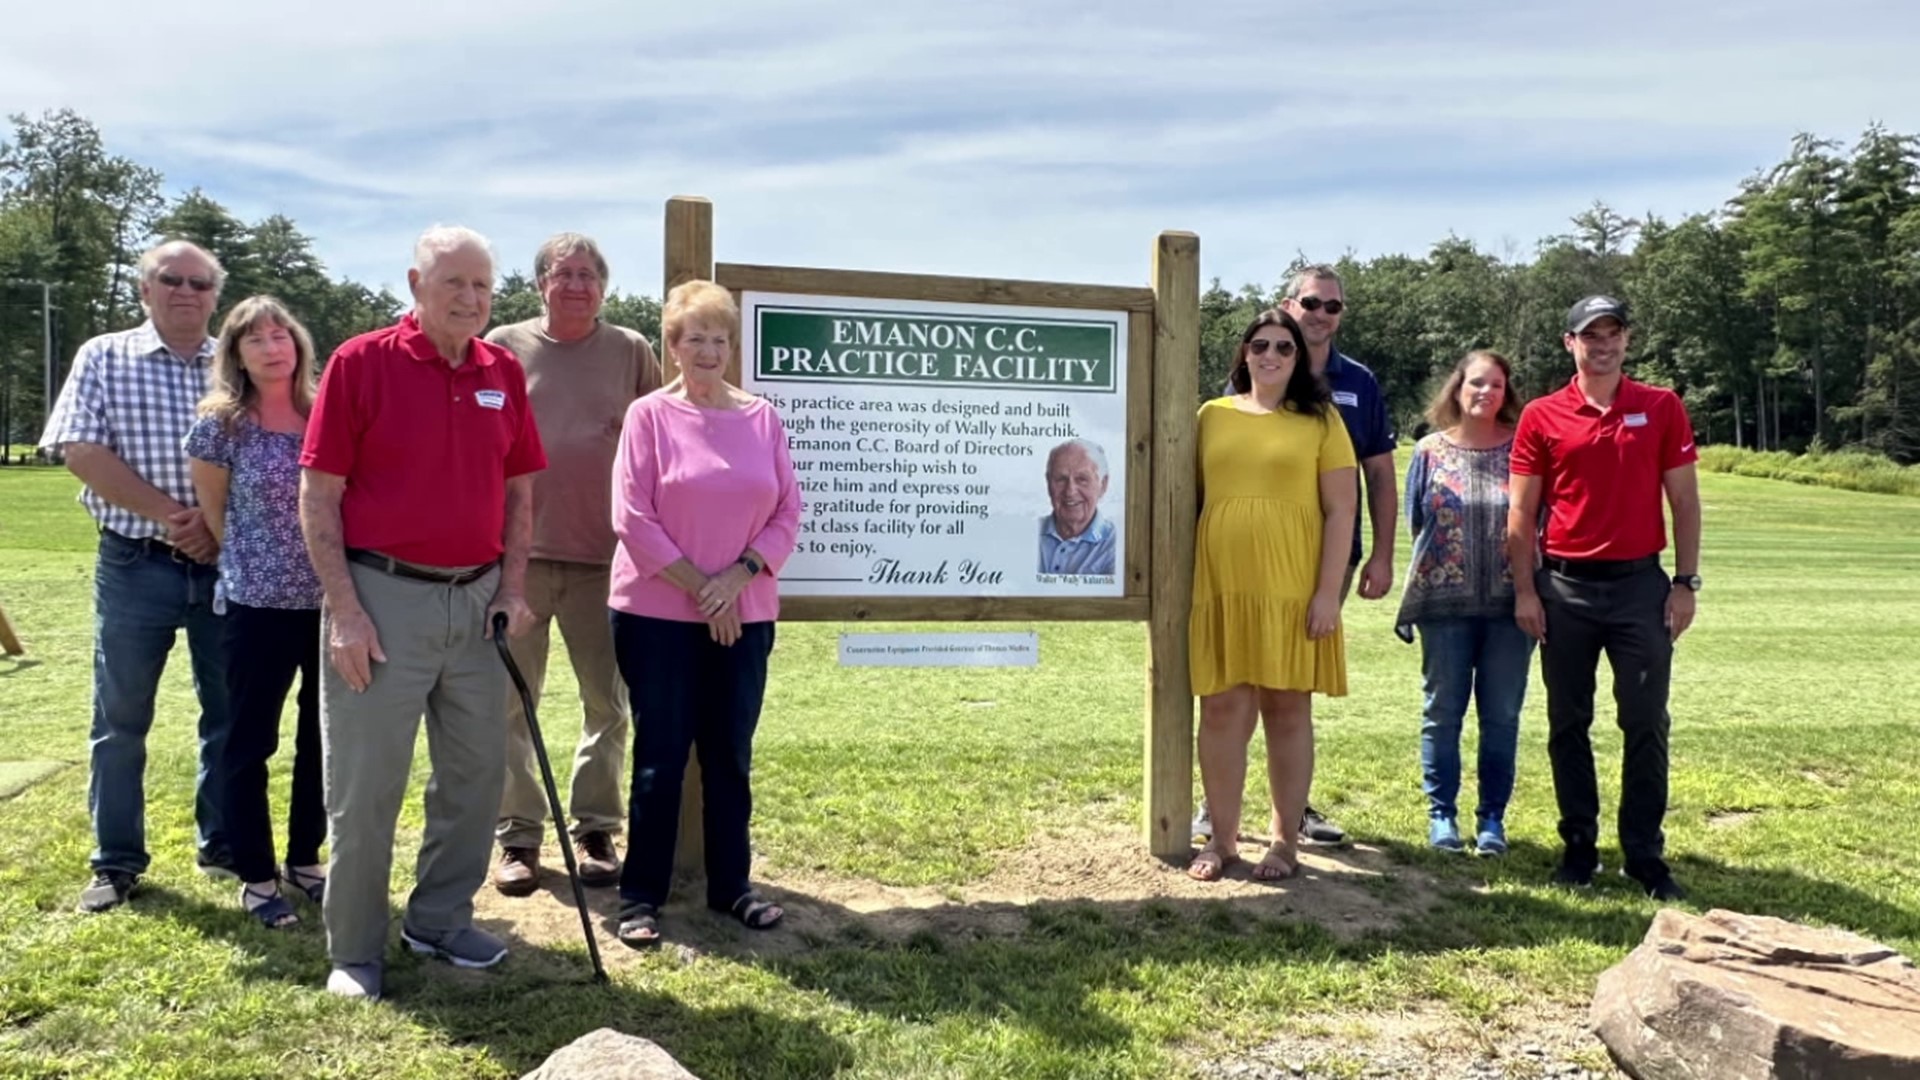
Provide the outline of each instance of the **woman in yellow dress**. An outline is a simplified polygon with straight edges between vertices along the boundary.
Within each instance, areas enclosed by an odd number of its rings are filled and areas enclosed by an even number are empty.
[[[1236,859],[1250,742],[1257,718],[1265,732],[1270,792],[1281,831],[1251,874],[1257,880],[1285,879],[1297,870],[1299,829],[1314,771],[1311,693],[1343,696],[1347,690],[1339,594],[1356,517],[1356,461],[1351,443],[1322,379],[1311,371],[1301,330],[1289,314],[1271,309],[1258,316],[1244,333],[1229,377],[1234,394],[1204,403],[1198,417],[1199,518],[1190,635],[1192,689],[1202,699],[1198,749],[1203,788],[1215,827],[1213,838],[1191,862],[1188,874],[1201,881],[1217,880]]]

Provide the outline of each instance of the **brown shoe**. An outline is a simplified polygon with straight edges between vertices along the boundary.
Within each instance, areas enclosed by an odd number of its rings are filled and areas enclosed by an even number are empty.
[[[621,870],[621,861],[610,834],[602,830],[583,834],[576,842],[575,849],[581,883],[589,887],[607,887],[618,884]]]
[[[506,896],[521,897],[529,895],[537,890],[539,882],[539,851],[537,847],[504,847],[493,875],[493,883],[498,891]]]

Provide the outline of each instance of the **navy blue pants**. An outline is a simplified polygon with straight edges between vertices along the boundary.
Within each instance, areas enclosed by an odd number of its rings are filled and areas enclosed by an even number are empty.
[[[232,725],[224,750],[223,789],[225,823],[235,871],[248,883],[274,880],[276,863],[268,798],[268,763],[278,748],[283,706],[297,674],[300,680],[288,820],[286,861],[297,866],[317,865],[328,825],[323,790],[318,705],[320,641],[320,610],[288,610],[252,607],[229,601],[226,619],[227,679]]]
[[[725,911],[749,891],[752,741],[760,715],[776,625],[772,622],[745,623],[740,640],[724,647],[713,642],[706,623],[666,620],[613,611],[611,617],[618,667],[629,691],[633,722],[633,764],[629,802],[628,845],[619,887],[622,903],[661,906],[667,899],[673,868],[684,777],[690,749],[697,751],[702,776],[707,905]]]

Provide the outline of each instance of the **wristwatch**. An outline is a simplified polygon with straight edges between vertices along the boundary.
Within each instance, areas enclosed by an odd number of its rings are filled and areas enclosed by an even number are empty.
[[[762,572],[765,565],[749,554],[744,554],[736,561],[748,569],[751,576],[758,577]]]
[[[1696,593],[1702,588],[1702,578],[1697,574],[1675,574],[1672,578],[1672,585],[1679,587],[1684,587]]]

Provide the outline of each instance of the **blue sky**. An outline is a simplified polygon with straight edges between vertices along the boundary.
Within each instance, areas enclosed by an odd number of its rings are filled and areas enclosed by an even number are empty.
[[[658,294],[662,203],[669,194],[703,194],[713,200],[720,260],[1124,284],[1146,281],[1153,238],[1163,228],[1200,234],[1204,277],[1271,284],[1297,251],[1315,258],[1422,250],[1452,232],[1521,256],[1598,197],[1625,213],[1677,215],[1718,206],[1746,175],[1780,160],[1796,130],[1852,141],[1870,121],[1920,133],[1920,5],[1902,0],[1565,3],[1411,0],[1334,5],[1135,2],[710,3],[667,11],[610,0],[341,0],[299,11],[237,0],[172,5],[85,0],[9,13],[0,47],[0,112],[73,107],[102,126],[111,149],[163,170],[171,191],[198,185],[247,220],[285,212],[312,236],[331,270],[373,284],[401,285],[413,236],[433,222],[467,223],[493,238],[504,266],[526,268],[540,239],[562,228],[594,234],[610,254],[616,287]]]

